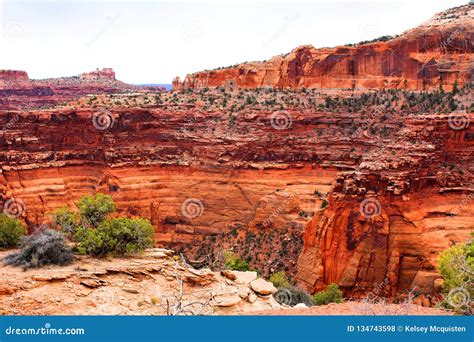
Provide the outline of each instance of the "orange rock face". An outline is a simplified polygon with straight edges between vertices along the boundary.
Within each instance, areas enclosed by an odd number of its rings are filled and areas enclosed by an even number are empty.
[[[225,86],[231,84],[243,88],[271,87],[282,88],[316,88],[373,89],[392,88],[416,90],[427,90],[442,87],[450,90],[456,81],[459,86],[470,82],[474,74],[473,66],[474,60],[472,54],[474,35],[473,25],[474,19],[474,5],[466,5],[440,13],[428,22],[389,41],[338,47],[317,49],[312,46],[302,46],[295,49],[288,54],[275,57],[266,62],[255,62],[239,64],[233,67],[195,73],[188,75],[182,84],[176,85],[173,89],[184,88],[201,89],[207,87]]]
[[[440,278],[436,268],[439,254],[454,244],[468,241],[472,228],[474,210],[473,163],[474,146],[472,129],[460,132],[434,121],[435,129],[426,127],[426,132],[417,131],[428,139],[416,149],[425,151],[427,158],[420,159],[408,168],[400,164],[380,163],[380,159],[372,154],[353,171],[340,174],[329,200],[330,204],[327,209],[317,214],[305,228],[305,245],[298,261],[297,280],[311,291],[321,290],[331,283],[337,283],[351,296],[364,296],[369,291],[388,297],[412,290],[429,295],[433,304],[440,289],[436,285]],[[436,164],[450,163],[452,169],[460,168],[461,178],[451,177],[450,172],[437,170]],[[415,120],[408,123],[412,136],[421,122]]]
[[[366,217],[360,208],[365,198],[361,196],[334,197],[328,210],[314,218],[306,228],[304,249],[298,261],[297,280],[312,291],[322,290],[330,283],[337,283],[348,293],[354,296],[364,296],[369,291],[376,291],[378,295],[391,296],[411,290],[436,296],[435,281],[440,278],[436,269],[438,254],[455,243],[468,241],[472,229],[474,189],[466,189],[450,194],[440,194],[438,189],[428,189],[396,199],[386,196],[373,196],[374,200],[369,202],[380,214],[373,217]]]
[[[191,250],[197,260],[212,255],[221,248],[233,249],[265,274],[283,270],[313,292],[332,282],[340,284],[347,294],[358,295],[380,285],[389,297],[414,287],[427,294],[433,294],[437,277],[436,260],[440,252],[454,242],[466,240],[473,225],[472,178],[474,144],[471,113],[440,114],[436,98],[442,98],[442,105],[454,99],[461,107],[470,98],[471,90],[465,87],[458,96],[436,93],[429,95],[398,91],[373,93],[328,100],[326,95],[310,91],[299,92],[245,91],[235,96],[212,90],[202,93],[165,93],[150,103],[151,94],[100,96],[92,104],[86,99],[50,109],[0,112],[1,140],[0,206],[13,199],[22,200],[25,209],[21,217],[32,229],[49,221],[48,213],[66,204],[73,205],[82,195],[100,192],[112,195],[122,216],[140,216],[152,220],[158,244]],[[374,198],[379,202],[364,216],[360,209],[362,201]],[[286,103],[286,97],[299,103],[284,110],[271,110],[272,99],[279,99],[275,109]],[[229,115],[222,110],[224,100],[230,108],[244,108]],[[260,100],[246,108],[247,99],[255,96]],[[415,107],[403,111],[406,101],[411,101]],[[434,113],[418,114],[418,106]]]

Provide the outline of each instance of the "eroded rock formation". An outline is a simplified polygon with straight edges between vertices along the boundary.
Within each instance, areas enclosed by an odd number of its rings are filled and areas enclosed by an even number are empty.
[[[434,16],[431,20],[388,41],[342,46],[331,48],[316,48],[310,45],[298,47],[286,55],[277,56],[265,62],[253,62],[238,64],[231,67],[194,73],[187,76],[182,84],[176,83],[173,89],[186,88],[201,89],[207,87],[225,86],[231,84],[244,88],[268,87],[285,88],[318,88],[373,89],[392,88],[416,90],[436,89],[441,86],[450,90],[456,81],[459,86],[468,83],[474,75],[472,54],[474,37],[474,5],[470,4],[445,11]]]
[[[2,131],[0,158],[2,169],[0,181],[1,205],[12,199],[22,200],[25,209],[21,217],[32,228],[49,222],[48,213],[65,204],[73,205],[82,195],[100,192],[112,195],[118,206],[120,215],[148,217],[155,228],[158,244],[188,248],[197,260],[211,255],[210,250],[234,249],[265,275],[282,269],[313,291],[332,281],[340,283],[348,294],[356,295],[389,278],[386,295],[394,295],[412,285],[432,294],[436,282],[435,259],[452,242],[465,240],[470,233],[473,214],[472,201],[456,207],[472,191],[473,147],[472,114],[464,112],[437,114],[447,102],[460,107],[470,105],[471,90],[466,86],[456,96],[446,93],[415,94],[401,91],[382,92],[353,96],[350,92],[334,99],[314,91],[283,92],[247,90],[234,95],[215,90],[200,93],[126,94],[81,99],[63,106],[42,110],[5,111],[0,116]],[[360,215],[360,201],[376,196],[382,208],[379,216],[368,219]]]
[[[427,124],[418,119],[409,119],[408,124],[409,130],[402,130],[399,135],[399,148],[403,144],[410,145],[409,141],[415,136],[425,136],[423,143],[412,145],[406,152],[416,157],[407,164],[399,161],[407,160],[398,156],[396,161],[390,161],[391,148],[397,148],[396,140],[367,155],[354,171],[340,173],[329,199],[330,204],[326,210],[317,213],[306,227],[303,251],[299,257],[297,277],[298,281],[312,291],[320,290],[330,283],[336,283],[353,296],[365,296],[368,291],[375,291],[378,295],[391,296],[411,290],[430,295],[440,293],[442,280],[436,270],[438,254],[454,244],[468,240],[473,227],[474,199],[473,173],[474,159],[474,137],[472,129],[458,131],[431,116]],[[457,169],[457,177],[450,171]],[[431,296],[427,300],[437,301]],[[445,167],[437,168],[443,162]]]

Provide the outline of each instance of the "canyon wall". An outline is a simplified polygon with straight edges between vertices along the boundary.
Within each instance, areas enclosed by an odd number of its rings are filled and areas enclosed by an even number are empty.
[[[368,104],[363,111],[351,111],[357,106],[354,101],[336,110],[315,110],[300,102],[297,107],[274,111],[258,105],[228,115],[222,113],[221,102],[226,96],[212,90],[203,99],[192,103],[193,94],[182,94],[176,103],[174,94],[165,94],[153,104],[144,105],[149,99],[143,94],[140,106],[124,106],[137,95],[100,96],[101,109],[71,105],[42,110],[3,111],[0,116],[1,136],[0,205],[17,201],[25,207],[20,216],[32,229],[49,222],[48,213],[66,204],[71,205],[83,195],[99,192],[110,194],[118,204],[119,215],[150,218],[155,230],[158,244],[192,250],[201,258],[217,247],[237,246],[253,266],[261,268],[264,274],[283,269],[302,286],[314,292],[335,281],[350,295],[358,295],[382,282],[389,296],[414,286],[426,293],[433,293],[437,280],[436,259],[440,252],[454,242],[466,240],[472,228],[473,206],[468,197],[472,194],[473,146],[472,114],[402,114],[392,106],[384,112]],[[380,214],[368,218],[361,214],[360,202],[373,197],[380,203]],[[287,95],[309,104],[315,96],[305,92]],[[274,95],[271,91],[260,95],[264,103]],[[465,123],[460,129],[452,124],[459,119]],[[283,114],[287,121],[275,120],[275,114]],[[373,97],[393,98],[391,92]],[[233,98],[241,102],[246,96]]]
[[[356,297],[367,295],[367,291],[389,297],[410,291],[433,295],[440,294],[442,282],[436,268],[439,254],[454,244],[468,241],[473,228],[474,200],[474,179],[472,171],[474,167],[474,133],[469,123],[473,116],[469,115],[467,130],[456,130],[436,120],[429,122],[423,135],[434,144],[425,143],[411,148],[425,151],[430,155],[409,168],[400,165],[388,163],[381,164],[373,155],[359,165],[355,171],[340,173],[329,199],[331,205],[324,211],[317,214],[306,227],[303,250],[298,261],[297,280],[310,291],[322,290],[330,283],[338,283],[346,293]],[[415,118],[410,124],[416,127],[425,125]],[[444,170],[437,168],[441,162],[447,165]],[[409,135],[403,141],[409,141]],[[390,153],[383,147],[384,153]]]
[[[287,54],[274,57],[264,62],[247,62],[229,67],[189,74],[182,83],[177,78],[173,82],[173,89],[200,89],[217,86],[248,88],[266,87],[285,88],[315,88],[373,89],[392,88],[416,90],[432,90],[441,87],[450,91],[454,84],[461,86],[472,81],[474,74],[473,64],[474,18],[474,5],[466,5],[440,13],[429,21],[388,41],[342,46],[331,48],[316,48],[310,45],[300,46]]]
[[[316,217],[307,225],[305,233],[305,245],[298,261],[297,280],[311,291],[323,290],[328,283],[338,283],[346,293],[356,297],[367,295],[367,291],[376,291],[377,295],[389,297],[412,290],[424,294],[435,294],[440,292],[441,280],[436,268],[438,255],[455,243],[468,241],[472,227],[474,207],[474,188],[459,189],[450,193],[440,193],[439,189],[426,188],[421,191],[397,197],[372,194],[368,202],[364,196],[333,196],[331,204],[327,210]],[[378,214],[372,217],[363,212],[360,207],[364,205]]]

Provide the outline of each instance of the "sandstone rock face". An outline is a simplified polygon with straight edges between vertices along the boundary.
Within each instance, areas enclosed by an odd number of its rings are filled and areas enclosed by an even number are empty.
[[[304,247],[298,261],[297,280],[311,291],[319,291],[331,283],[336,283],[353,296],[363,296],[370,292],[389,297],[407,291],[414,290],[429,295],[423,301],[433,303],[440,290],[439,277],[436,267],[439,254],[453,244],[468,241],[472,228],[472,217],[474,212],[473,159],[474,152],[472,129],[461,132],[448,128],[445,132],[439,125],[435,134],[442,133],[435,138],[431,129],[427,128],[425,133],[435,145],[425,143],[411,150],[410,155],[425,156],[417,161],[411,160],[410,166],[389,162],[387,146],[381,147],[381,151],[367,154],[355,170],[341,173],[329,198],[330,205],[323,211],[318,212],[306,226]],[[436,160],[450,161],[452,169],[461,168],[461,178],[450,178],[450,172],[435,171],[433,167],[441,162]],[[421,123],[416,119],[411,123],[417,127]],[[400,135],[414,136],[406,131]],[[386,158],[379,159],[381,154],[386,154]]]
[[[461,131],[450,128],[450,115],[387,116],[383,122],[391,139],[381,140],[368,129],[350,133],[352,125],[363,127],[366,118],[359,113],[287,110],[292,119],[290,132],[276,129],[267,121],[271,114],[262,109],[241,113],[233,126],[221,133],[220,112],[196,110],[191,131],[187,130],[190,108],[159,107],[110,109],[113,125],[104,130],[96,129],[93,120],[95,112],[92,108],[78,109],[60,108],[19,112],[7,111],[0,115],[2,134],[0,187],[1,205],[12,199],[19,198],[26,206],[21,218],[32,227],[48,222],[48,213],[65,204],[73,205],[82,195],[97,192],[111,194],[118,205],[120,215],[145,217],[152,221],[158,243],[173,246],[188,244],[200,245],[205,237],[236,231],[236,238],[254,236],[248,241],[247,250],[256,253],[253,263],[269,272],[291,266],[287,272],[298,269],[297,280],[313,291],[333,281],[355,293],[387,278],[390,282],[390,294],[416,284],[429,292],[436,277],[434,265],[438,253],[449,245],[445,238],[455,242],[467,238],[472,220],[472,202],[466,199],[457,212],[452,213],[470,192],[473,144],[471,124]],[[296,241],[290,233],[281,240],[267,235],[278,231],[301,232],[309,219],[304,236],[304,249],[296,266],[296,257],[287,250]],[[369,220],[360,216],[358,209],[365,197],[375,197],[383,205],[380,215]],[[189,211],[182,205],[189,199],[197,199],[198,212]],[[328,208],[322,208],[323,201],[316,193],[331,193]],[[428,236],[413,242],[412,237]],[[472,122],[472,115],[467,115],[467,122]]]
[[[81,74],[81,78],[87,80],[103,80],[114,81],[116,80],[115,76],[115,72],[110,68],[105,68],[101,70],[98,69],[95,71]]]
[[[28,74],[24,71],[10,70],[0,70],[0,85],[4,85],[10,83],[18,83],[25,82],[29,80]]]
[[[237,93],[213,89],[197,92],[98,95],[83,98],[49,109],[0,110],[0,207],[16,205],[21,219],[32,229],[50,222],[48,213],[66,204],[73,206],[82,195],[100,192],[111,195],[117,204],[120,216],[148,218],[154,226],[158,244],[194,252],[191,259],[216,261],[214,251],[232,250],[265,275],[282,270],[312,291],[336,281],[349,295],[380,287],[389,297],[414,286],[428,295],[439,286],[435,269],[436,256],[452,242],[465,240],[472,226],[472,191],[474,116],[469,111],[473,90],[465,86],[454,95],[446,92],[418,93],[395,90],[363,93],[338,91],[337,95],[315,90],[240,89]],[[207,286],[216,280],[207,272],[187,272],[186,282]],[[251,294],[233,307],[250,304],[255,298]],[[365,199],[372,204],[363,216],[360,207]],[[155,262],[164,259],[163,254],[155,251]],[[373,206],[373,198],[380,202],[380,210]]]
[[[317,49],[312,46],[302,46],[295,49],[288,54],[275,57],[266,62],[255,62],[239,64],[233,67],[195,73],[187,76],[181,85],[175,80],[173,89],[186,88],[201,89],[207,87],[226,86],[230,84],[244,88],[270,87],[283,88],[329,88],[372,89],[393,88],[417,90],[437,89],[441,86],[450,90],[456,81],[459,86],[470,82],[474,74],[472,53],[474,37],[473,25],[474,19],[474,5],[471,4],[452,9],[438,14],[429,21],[386,42],[379,42],[331,48],[323,48]]]
[[[172,82],[172,86],[173,90],[179,90],[181,87],[181,81],[180,77],[175,77]]]
[[[409,200],[394,200],[388,196],[378,196],[376,205],[380,210],[380,214],[372,218],[367,218],[359,211],[363,196],[345,196],[341,198],[334,197],[330,207],[311,221],[306,228],[304,249],[299,259],[297,277],[298,281],[312,291],[322,290],[328,283],[338,283],[346,292],[356,296],[363,296],[369,291],[376,291],[378,295],[390,297],[402,292],[415,289],[422,293],[434,295],[440,290],[436,285],[439,276],[436,270],[438,254],[455,243],[467,241],[472,227],[473,201],[468,201],[466,205],[460,204],[473,197],[471,192],[462,192],[448,196],[441,195],[434,189],[427,189],[415,194],[411,194]],[[459,208],[455,215],[452,211]]]

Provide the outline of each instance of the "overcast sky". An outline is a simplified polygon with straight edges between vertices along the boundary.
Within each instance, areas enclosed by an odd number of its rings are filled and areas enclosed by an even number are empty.
[[[174,76],[184,77],[187,73],[224,66],[246,61],[268,59],[275,55],[288,52],[299,45],[311,44],[316,47],[333,46],[375,38],[387,34],[398,34],[427,20],[435,13],[448,8],[464,4],[469,0],[453,0],[337,1],[222,1],[144,1],[52,0],[0,0],[0,69],[14,69],[27,71],[31,78],[70,76],[104,67],[114,67],[118,79],[131,83],[170,83]]]

